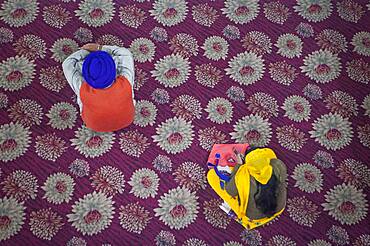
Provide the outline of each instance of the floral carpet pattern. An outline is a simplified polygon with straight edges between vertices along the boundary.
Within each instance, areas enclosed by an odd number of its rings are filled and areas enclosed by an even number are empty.
[[[145,1],[84,0],[80,1],[1,0],[0,8],[0,245],[7,245],[223,245],[303,245],[316,246],[339,245],[370,245],[369,206],[370,167],[370,2],[357,0],[323,0],[271,1],[244,0],[206,1],[165,0]],[[249,232],[219,209],[220,200],[206,182],[207,156],[213,144],[235,142],[272,147],[288,167],[288,199],[284,214],[268,225]],[[135,83],[136,113],[134,122],[130,127],[114,133],[96,133],[86,128],[81,121],[76,100],[63,75],[61,64],[67,56],[89,41],[130,48],[135,60]]]

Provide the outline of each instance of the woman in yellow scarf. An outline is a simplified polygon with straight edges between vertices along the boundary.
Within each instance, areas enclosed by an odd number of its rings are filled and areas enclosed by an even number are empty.
[[[209,183],[215,191],[231,208],[236,215],[238,222],[248,229],[252,229],[267,223],[282,213],[285,207],[287,194],[286,183],[287,172],[284,163],[278,159],[273,151],[268,148],[256,149],[248,150],[245,158],[245,162],[242,161],[243,156],[235,150],[234,151],[237,158],[237,163],[232,172],[229,180],[222,188],[220,184],[220,178],[214,168],[209,170],[207,177]]]

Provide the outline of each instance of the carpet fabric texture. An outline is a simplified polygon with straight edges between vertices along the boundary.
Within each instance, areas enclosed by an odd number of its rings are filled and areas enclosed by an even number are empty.
[[[370,162],[370,1],[339,0],[257,1],[253,0],[199,1],[172,0],[134,1],[90,0],[76,1],[2,0],[0,7],[0,245],[269,245],[370,245],[369,206]],[[212,144],[233,142],[272,147],[288,169],[288,197],[286,209],[280,217],[266,226],[249,232],[218,208],[221,201],[206,182],[206,161]],[[136,113],[134,123],[128,128],[112,133],[95,133],[84,127],[79,114],[76,99],[62,72],[61,64],[67,56],[89,42],[127,47],[132,52],[135,62],[135,83]]]

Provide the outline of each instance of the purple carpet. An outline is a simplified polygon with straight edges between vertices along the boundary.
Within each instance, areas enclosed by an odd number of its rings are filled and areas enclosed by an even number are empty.
[[[0,10],[0,239],[0,245],[288,245],[370,245],[369,205],[370,162],[370,1],[341,0],[256,1],[252,0],[203,1],[178,0],[134,1],[90,0],[78,1],[2,0]],[[269,224],[249,232],[218,208],[221,201],[206,182],[207,158],[212,144],[234,142],[271,147],[288,168],[288,197],[286,209],[280,217]],[[75,97],[62,72],[61,64],[66,57],[88,42],[122,46],[131,50],[135,61],[135,83],[136,113],[134,123],[126,129],[112,133],[95,133],[84,127]]]

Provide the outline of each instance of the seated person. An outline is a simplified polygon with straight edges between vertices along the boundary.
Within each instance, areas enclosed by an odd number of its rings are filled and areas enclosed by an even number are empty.
[[[79,50],[67,57],[62,65],[64,74],[69,84],[76,95],[82,119],[88,128],[98,132],[109,132],[118,130],[128,126],[133,122],[135,110],[134,107],[134,94],[133,90],[134,84],[134,67],[132,54],[129,50],[121,47],[95,44],[86,44]]]
[[[286,167],[282,161],[278,159],[272,150],[267,148],[261,149],[254,149],[247,151],[244,163],[242,154],[235,151],[237,165],[234,167],[230,176],[230,180],[226,182],[223,190],[220,185],[220,179],[214,169],[209,170],[207,177],[209,183],[215,191],[231,208],[235,214],[239,222],[248,229],[252,229],[267,223],[283,212],[286,204],[287,193],[286,184],[287,172]]]

